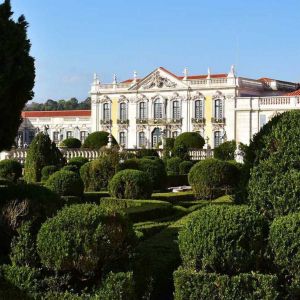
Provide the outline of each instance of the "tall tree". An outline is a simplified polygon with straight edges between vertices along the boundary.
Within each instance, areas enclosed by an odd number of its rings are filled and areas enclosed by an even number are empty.
[[[33,90],[35,75],[34,60],[29,54],[31,45],[27,37],[27,30],[28,24],[22,14],[16,22],[12,18],[13,13],[11,9],[11,5],[9,0],[5,0],[0,6],[0,151],[4,149],[9,149],[13,143],[21,121],[21,112],[27,102],[33,98]]]

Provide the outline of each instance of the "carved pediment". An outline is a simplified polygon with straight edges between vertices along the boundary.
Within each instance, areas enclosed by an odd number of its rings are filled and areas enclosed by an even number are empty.
[[[165,77],[161,76],[159,71],[157,71],[153,73],[148,79],[141,87],[144,89],[159,88],[167,87],[172,88],[177,86],[177,83],[173,82],[169,79]]]

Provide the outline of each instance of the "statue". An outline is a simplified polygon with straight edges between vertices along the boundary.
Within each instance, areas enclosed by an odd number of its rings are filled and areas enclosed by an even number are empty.
[[[244,156],[245,154],[241,149],[240,143],[237,143],[236,149],[234,153],[234,155],[236,162],[240,163],[244,163]]]
[[[44,125],[44,128],[43,133],[46,135],[48,135],[49,125]]]

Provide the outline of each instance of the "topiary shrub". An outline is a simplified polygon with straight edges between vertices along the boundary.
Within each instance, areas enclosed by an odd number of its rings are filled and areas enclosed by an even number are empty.
[[[46,187],[53,191],[62,196],[82,196],[84,189],[84,185],[80,177],[77,173],[70,171],[61,170],[56,172],[49,177],[45,184]]]
[[[75,138],[68,138],[64,140],[60,143],[60,147],[73,148],[80,148],[81,146],[81,141],[79,139]]]
[[[140,166],[139,165],[140,160],[136,158],[130,158],[132,159],[128,159],[121,163],[117,166],[117,171],[119,171],[127,169],[134,169],[138,170]]]
[[[168,175],[179,175],[179,166],[182,161],[182,159],[178,157],[172,157],[166,161],[166,170]]]
[[[84,189],[85,191],[89,191],[93,189],[92,188],[90,180],[90,174],[89,174],[91,162],[87,162],[89,163],[85,163],[82,167],[81,165],[80,172],[80,176],[84,184]]]
[[[137,170],[133,170],[127,169],[129,170],[123,170],[114,175],[114,177],[110,180],[109,185],[109,191],[111,196],[116,198],[123,199],[146,199],[151,197],[152,191],[152,186],[151,181],[148,175],[144,172]]]
[[[139,149],[138,151],[137,149],[136,156],[138,158],[142,158],[146,156],[154,156],[159,157],[158,152],[154,149]]]
[[[105,146],[108,144],[108,140],[109,134],[110,133],[102,131],[98,131],[90,134],[88,136],[85,140],[83,145],[81,146],[84,148],[94,149],[98,150],[104,146]],[[113,145],[117,145],[117,143],[114,137],[112,135],[112,143]]]
[[[178,157],[182,160],[188,160],[190,159],[189,152],[189,147],[187,146],[183,143],[179,143],[175,146],[174,147],[172,152],[172,156],[177,157]]]
[[[194,132],[183,132],[185,133],[181,133],[175,140],[174,144],[174,148],[176,148],[180,145],[182,144],[186,146],[188,148],[193,148],[202,149],[205,143],[205,141],[203,137],[198,133]]]
[[[182,161],[179,165],[179,173],[180,175],[184,175],[188,174],[191,168],[193,167],[194,163],[195,162],[189,161]]]
[[[47,181],[47,180],[50,176],[51,175],[60,169],[57,166],[53,165],[48,165],[50,166],[46,166],[42,168],[41,172],[42,178],[41,176],[41,181],[43,182]]]
[[[76,272],[83,275],[91,276],[91,274],[103,275],[103,271],[109,271],[112,265],[127,258],[134,239],[134,233],[132,228],[122,214],[115,212],[113,213],[96,205],[90,204],[79,204],[64,208],[54,217],[48,220],[42,225],[37,237],[37,250],[41,260],[42,264],[46,267],[56,271],[70,271],[76,274]]]
[[[19,162],[15,160],[6,159],[1,161],[0,162],[0,177],[3,178],[7,179],[11,181],[16,182],[22,175],[22,166]]]
[[[227,141],[219,145],[218,147],[214,148],[214,158],[227,161],[230,160],[234,160],[235,158],[235,152],[237,145],[236,146],[236,141],[232,140],[234,141]]]
[[[213,272],[232,275],[243,272],[258,271],[263,263],[264,251],[268,233],[268,227],[266,222],[263,217],[246,206],[226,206],[217,205],[213,206],[208,206],[200,210],[195,212],[191,218],[179,233],[179,247],[183,263],[185,267],[198,271]]]
[[[65,161],[61,153],[57,147],[56,147],[55,143],[50,140],[49,136],[42,133],[38,133],[35,137],[31,143],[28,150],[26,159],[25,164],[24,175],[24,179],[28,182],[39,182],[41,179],[41,171],[44,166],[53,165],[62,166]]]
[[[274,254],[274,262],[278,267],[286,282],[286,285],[290,285],[289,289],[290,294],[292,295],[291,299],[296,299],[300,297],[300,213],[295,213],[282,217],[276,218],[271,225],[269,239],[270,245]]]
[[[206,159],[195,164],[191,169],[188,176],[189,184],[191,185],[196,198],[199,199],[213,199],[234,190],[238,183],[239,177],[239,170],[235,165],[228,162],[214,159]]]
[[[78,168],[79,169],[85,164],[90,161],[86,158],[82,157],[74,157],[72,158],[71,158],[67,164],[68,165],[76,165]]]
[[[69,164],[65,166],[60,170],[67,171],[69,171],[74,172],[79,174],[80,169],[79,169],[77,165],[73,165]]]

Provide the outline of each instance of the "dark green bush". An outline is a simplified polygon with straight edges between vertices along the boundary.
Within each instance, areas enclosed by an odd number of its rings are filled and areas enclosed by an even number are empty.
[[[263,264],[264,251],[268,233],[268,228],[264,218],[246,206],[227,206],[215,205],[203,208],[195,213],[179,234],[179,244],[183,265],[198,271],[214,272],[232,275],[242,272],[259,271]]]
[[[187,175],[194,164],[194,162],[190,161],[182,161],[179,165],[179,174],[182,175]]]
[[[89,162],[90,161],[86,158],[82,157],[75,157],[71,158],[67,164],[68,165],[76,165],[78,168],[79,169],[85,164]]]
[[[172,154],[173,157],[177,157],[181,159],[182,160],[188,160],[190,159],[189,152],[189,148],[186,144],[182,143],[178,143],[173,149]]]
[[[159,157],[158,152],[154,149],[139,149],[138,151],[137,149],[136,156],[138,158],[142,158],[146,156],[154,156]]]
[[[88,135],[88,136],[85,140],[82,146],[84,148],[94,149],[98,150],[104,146],[106,146],[108,143],[109,132],[99,131],[98,132],[94,132]],[[117,145],[117,143],[114,137],[112,135],[112,143],[113,145]]]
[[[62,166],[65,161],[61,153],[57,147],[56,147],[55,143],[50,140],[49,136],[42,133],[38,133],[35,137],[31,143],[28,150],[26,159],[25,164],[24,175],[24,179],[28,182],[39,182],[41,179],[41,171],[44,166],[53,165]]]
[[[128,159],[118,165],[117,170],[118,171],[124,170],[127,169],[132,169],[139,170],[139,164],[140,160],[136,158],[130,158],[132,159]]]
[[[57,166],[53,165],[48,165],[50,166],[46,166],[42,168],[41,173],[42,177],[41,175],[41,181],[43,182],[47,181],[47,180],[50,176],[51,175],[60,169]]]
[[[65,171],[69,171],[74,172],[79,174],[80,169],[79,169],[77,165],[67,164],[69,165],[64,166],[61,170]]]
[[[194,132],[183,132],[185,133],[181,133],[175,140],[174,144],[174,148],[178,147],[179,145],[183,144],[188,148],[193,148],[202,149],[205,143],[205,141],[203,137],[198,133]]]
[[[189,182],[192,188],[197,199],[212,199],[218,197],[227,193],[232,193],[238,183],[239,177],[239,170],[235,165],[228,162],[214,159],[206,159],[195,164],[191,169],[188,176]]]
[[[0,177],[3,178],[7,179],[14,182],[22,176],[22,166],[18,161],[14,160],[7,159],[5,160],[0,161]]]
[[[281,273],[285,275],[286,283],[290,285],[290,293],[295,296],[291,299],[295,299],[300,297],[300,213],[295,213],[282,217],[276,218],[271,225],[270,231],[269,242],[274,254],[274,262],[278,267]]]
[[[87,162],[89,163],[85,163],[82,167],[81,165],[80,172],[80,176],[84,184],[84,190],[87,191],[91,191],[93,188],[90,179],[90,168],[91,162]]]
[[[232,140],[234,141],[227,141],[219,145],[218,147],[214,148],[214,158],[222,160],[226,160],[226,161],[230,160],[234,160],[235,158],[236,142],[236,141]]]
[[[127,258],[134,238],[133,230],[125,218],[119,213],[110,211],[93,204],[80,204],[63,208],[56,216],[46,221],[42,226],[37,237],[37,250],[42,262],[44,266],[53,270],[78,272],[83,275],[100,274],[110,270],[111,265]],[[101,279],[98,276],[97,280]]]
[[[189,185],[188,178],[188,176],[186,175],[168,175],[167,178],[167,182],[166,187],[168,188],[172,187],[176,187],[180,186]]]
[[[172,157],[166,161],[166,170],[168,175],[179,175],[179,166],[182,161],[182,159],[178,157]]]
[[[82,196],[84,189],[84,185],[80,177],[77,173],[70,171],[61,170],[61,171],[56,172],[50,176],[48,180],[46,181],[45,186],[51,190],[62,196]]]
[[[279,299],[279,285],[277,275],[270,275],[255,273],[242,273],[235,276],[222,275],[214,273],[196,272],[193,270],[187,270],[180,268],[174,272],[174,278],[175,292],[174,299],[177,300],[196,299],[233,300],[272,300]]]
[[[61,148],[62,147],[71,148],[80,148],[81,146],[81,141],[79,139],[75,138],[68,138],[64,140],[60,143]]]
[[[152,191],[152,186],[150,177],[144,172],[137,170],[133,170],[127,169],[129,170],[123,170],[114,175],[114,177],[110,180],[109,185],[109,191],[112,197],[124,199],[146,199],[151,197]]]
[[[175,139],[176,138],[165,138],[165,143],[164,147],[165,145],[164,149],[170,151],[172,151],[173,147],[174,147]]]

